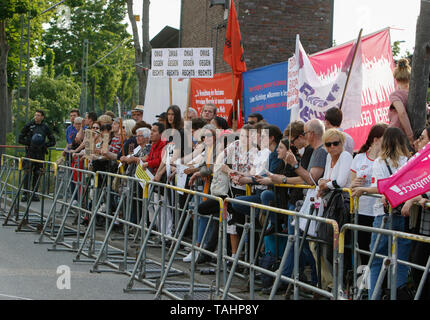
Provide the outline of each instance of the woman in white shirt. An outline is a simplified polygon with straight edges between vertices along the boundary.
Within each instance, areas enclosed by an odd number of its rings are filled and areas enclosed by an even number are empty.
[[[374,160],[378,157],[381,147],[382,137],[388,125],[384,123],[378,123],[371,128],[366,141],[352,161],[351,172],[351,183],[350,188],[353,190],[358,187],[371,187],[371,182]],[[360,225],[372,227],[374,219],[373,207],[377,198],[363,195],[359,199],[357,222]],[[367,232],[359,232],[357,241],[360,248],[368,250],[371,238],[371,234]],[[367,265],[369,256],[362,254],[360,256],[360,264]]]
[[[344,150],[344,146],[346,138],[342,132],[336,129],[330,129],[324,132],[322,139],[325,147],[328,153],[323,177],[318,181],[319,191],[318,195],[322,195],[332,190],[349,186],[351,177],[350,171],[352,160],[352,155],[348,152]]]
[[[340,131],[336,129],[326,130],[322,138],[327,154],[326,163],[323,177],[318,182],[318,189],[317,198],[322,197],[327,198],[332,190],[349,186],[350,182],[350,171],[352,160],[352,155],[344,149],[346,139],[344,134]],[[332,280],[332,262],[333,258],[332,254],[333,250],[331,245],[322,245],[322,254],[324,258],[324,262],[322,265],[323,279],[324,277],[329,284]],[[324,207],[322,204],[318,210],[319,215],[323,215]]]
[[[377,180],[389,177],[400,169],[408,160],[409,154],[407,146],[407,139],[403,132],[398,128],[392,127],[387,128],[383,136],[380,154],[378,158],[374,162],[372,174],[372,183],[371,187],[358,187],[353,191],[352,196],[360,196],[365,192],[372,194],[378,193],[377,184]],[[375,217],[373,227],[377,229],[381,227],[384,215],[389,218],[383,228],[389,228],[391,224],[391,230],[404,231],[405,225],[405,217],[393,214],[389,216],[384,209],[387,203],[384,197],[377,199],[374,206],[374,213]],[[381,269],[383,260],[375,257],[370,267],[370,283],[369,298],[375,299],[379,299],[380,294],[373,296],[374,289]],[[408,261],[410,249],[410,240],[398,238],[398,260]],[[398,264],[397,279],[397,289],[406,284],[408,277],[408,267],[402,264]],[[381,236],[380,240],[376,249],[376,253],[387,255],[392,246],[388,241],[387,236]],[[375,248],[375,244],[377,233],[372,233],[370,248],[372,252]]]

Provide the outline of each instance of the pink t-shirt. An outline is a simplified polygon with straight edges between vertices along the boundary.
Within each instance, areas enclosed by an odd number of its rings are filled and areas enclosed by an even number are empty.
[[[389,111],[388,113],[389,123],[389,127],[397,127],[403,130],[397,111],[394,106],[392,106],[393,102],[398,101],[402,102],[405,107],[406,110],[407,108],[408,96],[408,90],[400,90],[400,89],[391,93],[389,97],[390,105]]]

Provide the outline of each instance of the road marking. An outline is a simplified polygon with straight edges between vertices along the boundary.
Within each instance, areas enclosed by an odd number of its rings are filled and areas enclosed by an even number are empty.
[[[32,300],[32,299],[21,297],[9,295],[3,294],[0,293],[0,296],[2,296],[6,297],[19,299],[24,300]]]

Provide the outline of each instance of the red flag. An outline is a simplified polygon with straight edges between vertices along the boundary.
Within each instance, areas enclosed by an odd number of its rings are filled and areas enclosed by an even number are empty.
[[[226,63],[230,65],[234,73],[239,73],[246,72],[246,65],[244,59],[244,51],[241,42],[241,38],[239,25],[235,8],[233,0],[231,1],[231,5],[229,13],[227,29],[225,39],[224,53],[223,57]]]

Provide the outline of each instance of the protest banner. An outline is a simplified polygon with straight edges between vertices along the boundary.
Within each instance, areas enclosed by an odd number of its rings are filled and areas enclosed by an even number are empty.
[[[190,101],[191,107],[195,109],[200,117],[203,106],[207,103],[213,103],[217,108],[217,115],[229,121],[232,110],[233,101],[232,75],[231,73],[222,73],[218,74],[215,74],[213,79],[191,79],[190,97],[191,97]],[[240,76],[236,75],[234,80],[236,92],[239,88],[239,80]]]
[[[404,202],[417,196],[427,192],[430,190],[430,142],[423,149],[418,152],[403,166],[389,178],[378,180],[377,184],[378,192],[385,195],[391,206],[395,207]]]
[[[152,77],[171,78],[213,78],[213,48],[162,48],[160,49],[152,49],[151,61],[152,60],[150,73]]]
[[[245,118],[252,113],[260,113],[268,123],[276,125],[283,131],[288,124],[290,117],[290,112],[287,108],[287,84],[288,62],[283,62],[251,70],[247,72],[243,73],[244,93],[244,110]]]
[[[361,122],[344,131],[352,136],[355,142],[355,149],[358,150],[365,141],[370,130],[373,125],[379,122],[383,122],[388,123],[389,94],[395,90],[395,86],[392,72],[394,65],[390,43],[389,30],[388,28],[381,31],[362,37],[361,45],[362,55],[362,79],[361,110]],[[325,50],[309,56],[309,60],[316,74],[319,81],[328,82],[336,78],[336,77],[345,65],[351,51],[354,42],[352,41],[345,44]],[[291,95],[291,98],[288,100],[293,108],[291,118],[293,120],[298,120],[307,121],[313,118],[323,118],[323,112],[311,113],[299,112],[301,106],[297,107],[297,100],[293,100],[295,96]],[[288,88],[291,94],[297,93],[300,89],[298,84],[296,88]],[[344,117],[346,112],[350,112],[344,109]]]

